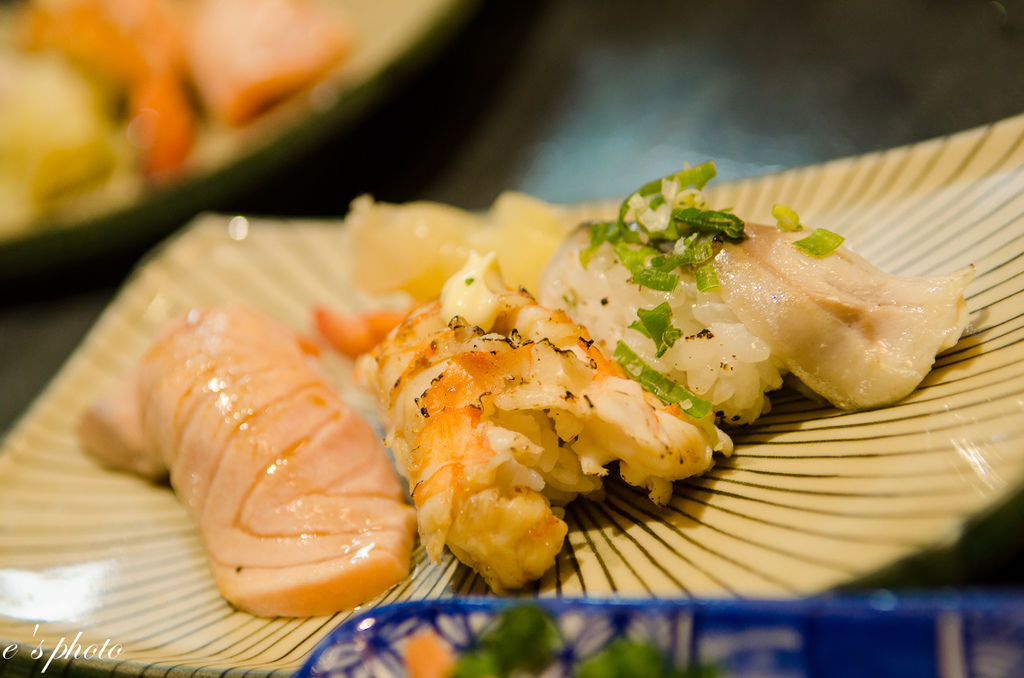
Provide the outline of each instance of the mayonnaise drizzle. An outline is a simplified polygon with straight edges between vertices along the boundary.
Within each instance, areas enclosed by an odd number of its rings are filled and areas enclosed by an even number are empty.
[[[440,297],[442,316],[447,319],[460,316],[470,323],[478,326],[486,331],[490,331],[498,315],[499,295],[507,288],[497,263],[496,254],[492,251],[482,256],[471,250],[468,260],[462,268],[447,280],[442,289]]]

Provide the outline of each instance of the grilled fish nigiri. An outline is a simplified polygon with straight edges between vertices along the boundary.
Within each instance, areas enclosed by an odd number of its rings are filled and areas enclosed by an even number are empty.
[[[407,575],[415,527],[414,511],[404,503],[401,488],[384,451],[368,423],[338,397],[310,364],[296,333],[261,314],[237,307],[196,310],[170,326],[149,350],[134,373],[116,391],[86,412],[79,426],[80,438],[102,461],[147,475],[165,474],[196,525],[223,597],[239,608],[264,616],[302,616],[328,614],[356,605],[387,589]]]
[[[804,232],[784,232],[776,228],[747,223],[743,242],[725,244],[713,261],[725,301],[752,332],[766,341],[771,350],[802,383],[840,408],[852,409],[876,407],[894,402],[910,394],[930,371],[937,353],[958,343],[969,318],[963,292],[975,274],[972,266],[950,275],[925,278],[901,277],[885,273],[845,246],[825,258],[811,257],[792,245]]]
[[[648,489],[653,500],[663,504],[671,495],[671,481],[701,473],[711,466],[713,450],[732,451],[729,439],[709,423],[699,423],[680,413],[678,406],[666,406],[622,373],[592,342],[584,328],[570,321],[564,313],[539,306],[524,290],[492,293],[484,327],[441,311],[444,304],[437,301],[418,308],[379,345],[359,361],[363,377],[378,395],[388,439],[417,506],[420,536],[430,556],[436,561],[446,544],[456,557],[479,572],[495,591],[520,587],[539,577],[552,566],[568,530],[558,507],[580,494],[599,494],[607,463],[618,460],[620,473],[627,482]],[[480,275],[456,276],[456,287],[469,288],[480,282]]]

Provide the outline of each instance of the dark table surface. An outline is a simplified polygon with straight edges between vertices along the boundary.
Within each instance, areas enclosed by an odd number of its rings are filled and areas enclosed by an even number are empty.
[[[484,208],[505,188],[519,189],[556,202],[622,195],[649,178],[675,170],[684,163],[713,159],[725,179],[758,174],[913,142],[992,122],[1024,111],[1024,0],[829,0],[776,3],[742,0],[702,3],[680,1],[496,0],[481,4],[464,30],[435,58],[353,130],[334,137],[301,163],[282,169],[267,182],[210,209],[239,213],[326,216],[343,216],[351,199],[365,191],[390,202],[430,198],[469,208]],[[139,252],[105,264],[103,270],[65,271],[5,291],[0,307],[0,432],[8,430],[60,368],[135,265]]]

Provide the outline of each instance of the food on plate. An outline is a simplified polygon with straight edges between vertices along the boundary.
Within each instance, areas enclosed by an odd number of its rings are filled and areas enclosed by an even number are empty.
[[[69,0],[57,3],[45,3],[37,1],[28,3],[24,19],[24,41],[30,50],[41,50],[64,55],[74,64],[87,68],[124,93],[126,100],[126,118],[134,124],[133,140],[139,149],[144,173],[156,181],[169,178],[182,167],[195,139],[196,116],[186,91],[182,27],[172,5],[161,0]]]
[[[649,640],[628,636],[626,630],[608,629],[607,637],[599,644],[592,643],[567,652],[560,630],[544,610],[533,605],[517,605],[504,610],[464,647],[455,648],[429,626],[409,637],[403,648],[403,663],[409,678],[464,678],[489,676],[494,677],[529,675],[569,675],[581,678],[615,678],[625,676],[637,678],[712,678],[719,674],[713,666],[693,663],[683,668],[674,666],[671,657]]]
[[[216,119],[230,125],[244,124],[268,108],[316,81],[345,56],[351,47],[352,37],[338,15],[326,6],[305,0],[199,0],[188,19],[185,43],[192,76],[205,107]]]
[[[842,238],[824,229],[804,230],[793,210],[776,205],[779,227],[746,223],[731,211],[709,209],[701,190],[715,172],[709,162],[650,183],[623,201],[617,220],[586,225],[571,236],[549,262],[539,288],[540,302],[564,310],[635,375],[644,368],[652,378],[683,387],[711,405],[724,424],[750,423],[770,408],[766,392],[780,387],[786,374],[840,408],[867,408],[891,403],[909,394],[927,374],[938,352],[957,343],[968,321],[963,291],[973,276],[973,269],[931,278],[904,278],[884,273],[842,245]]]
[[[599,494],[607,465],[617,460],[620,475],[629,483],[646,489],[654,502],[665,503],[672,493],[672,481],[703,472],[712,465],[713,451],[731,452],[731,440],[713,425],[709,413],[682,396],[667,404],[644,389],[595,345],[586,330],[562,313],[540,306],[527,292],[506,289],[492,255],[471,257],[465,268],[447,282],[439,299],[419,307],[358,364],[363,378],[377,395],[390,446],[416,506],[421,540],[432,559],[437,559],[446,545],[458,559],[476,569],[495,591],[521,587],[551,568],[567,532],[560,506],[580,494]]]
[[[967,317],[964,290],[974,275],[971,268],[950,275],[927,278],[899,277],[882,272],[854,252],[842,246],[825,258],[813,257],[793,245],[805,235],[799,232],[783,232],[776,228],[747,224],[744,239],[738,243],[724,243],[714,262],[724,301],[752,332],[764,340],[789,371],[805,385],[841,409],[865,408],[888,404],[909,395],[929,371],[937,353],[956,344],[965,328]]]
[[[127,151],[127,141],[119,145],[114,125],[106,113],[103,97],[62,60],[51,55],[34,57],[0,54],[0,237],[17,230],[45,206],[55,210],[63,207],[69,196],[81,194],[103,183],[117,183],[113,175],[116,167]]]
[[[332,390],[310,363],[310,348],[297,334],[265,315],[240,307],[195,309],[169,326],[149,349],[133,373],[83,415],[78,431],[81,440],[98,458],[111,465],[154,477],[165,473],[196,526],[206,550],[211,570],[224,597],[236,607],[264,616],[301,616],[327,614],[353,607],[386,590],[407,575],[416,522],[387,457],[372,428]]]
[[[347,21],[333,4],[315,0],[31,0],[0,12],[0,151],[14,145],[19,154],[0,153],[0,195],[10,195],[13,201],[0,201],[0,232],[16,232],[46,221],[58,223],[98,212],[207,167],[227,156],[227,139],[283,101],[315,85],[347,56],[354,41]],[[2,95],[9,86],[20,91],[22,79],[30,85],[28,102]],[[18,74],[31,69],[32,76]]]
[[[360,355],[368,352],[382,340],[396,326],[406,317],[408,311],[404,312],[382,309],[359,314],[344,314],[329,308],[321,306],[314,309],[314,323],[319,334],[339,353],[351,359],[355,359]]]
[[[447,205],[429,202],[415,202],[398,205],[378,202],[366,195],[354,200],[345,222],[358,255],[352,259],[354,281],[365,291],[375,294],[399,290],[419,301],[427,301],[438,297],[445,282],[462,267],[470,251],[496,252],[498,264],[509,285],[534,290],[548,256],[555,250],[575,224],[568,210],[520,193],[509,192],[501,194],[486,213],[478,214]]]
[[[712,465],[714,452],[731,453],[731,439],[717,427],[752,423],[770,408],[767,392],[780,388],[787,377],[842,408],[876,407],[906,397],[928,372],[937,352],[955,344],[967,324],[964,291],[974,270],[931,278],[903,278],[883,273],[843,246],[843,238],[824,229],[805,230],[794,210],[776,205],[777,227],[748,224],[729,210],[710,209],[701,190],[716,171],[710,162],[650,182],[623,201],[614,219],[584,224],[555,249],[553,242],[566,216],[535,201],[523,202],[543,221],[534,256],[547,262],[538,280],[519,278],[530,287],[510,290],[498,271],[499,250],[480,257],[471,246],[495,242],[494,213],[483,218],[436,204],[382,205],[360,198],[349,217],[358,268],[386,254],[405,262],[370,280],[370,289],[436,297],[419,307],[358,363],[365,381],[377,395],[388,438],[417,508],[419,533],[429,555],[435,560],[446,546],[498,591],[522,586],[551,568],[567,530],[560,507],[579,495],[599,496],[607,466],[615,461],[625,482],[645,489],[656,504],[668,502],[674,481],[701,473]],[[429,238],[445,243],[451,250],[433,258],[421,255]],[[439,286],[437,281],[468,248],[468,262]],[[341,347],[348,326],[338,323]],[[539,289],[539,304],[527,290]],[[530,224],[512,217],[505,223]]]

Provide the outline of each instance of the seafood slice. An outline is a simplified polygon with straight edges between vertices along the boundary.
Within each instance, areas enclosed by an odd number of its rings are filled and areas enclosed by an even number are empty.
[[[938,352],[957,343],[968,319],[963,292],[973,276],[973,267],[948,276],[929,278],[905,278],[884,273],[844,246],[824,258],[811,257],[791,244],[807,234],[747,223],[744,241],[725,244],[714,260],[723,298],[740,320],[808,387],[840,408],[868,408],[893,402],[909,394],[927,374]]]
[[[259,313],[234,307],[197,310],[173,325],[153,345],[127,383],[86,412],[79,429],[81,440],[104,460],[150,475],[166,468],[174,488],[197,527],[220,591],[232,604],[261,616],[302,616],[332,613],[358,604],[388,588],[407,575],[415,525],[414,514],[404,502],[400,485],[372,428],[334,392],[312,368],[295,333]]]
[[[314,84],[349,52],[352,41],[347,24],[328,3],[298,0],[205,0],[194,4],[187,38],[186,52],[199,95],[215,118],[229,125],[242,125],[283,100]]]
[[[558,506],[581,494],[599,494],[606,464],[618,460],[620,473],[627,482],[646,488],[657,503],[669,500],[671,482],[709,469],[715,448],[731,452],[731,441],[712,426],[703,426],[643,390],[597,349],[584,328],[570,321],[564,313],[539,306],[524,290],[495,293],[486,329],[441,312],[441,301],[420,307],[369,354],[361,358],[360,369],[369,385],[376,390],[388,431],[387,438],[417,506],[420,536],[430,556],[437,560],[445,545],[461,560],[478,571],[494,590],[517,588],[540,576],[553,565],[567,530]],[[479,278],[466,277],[465,288]]]

